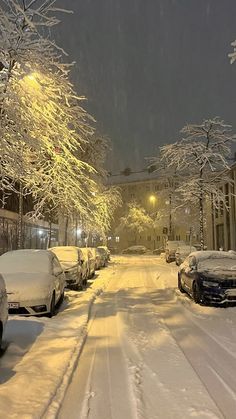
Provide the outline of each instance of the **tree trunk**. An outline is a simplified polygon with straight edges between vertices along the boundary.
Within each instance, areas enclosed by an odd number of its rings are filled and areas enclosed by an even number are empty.
[[[68,230],[69,218],[70,217],[66,216],[65,221],[65,232],[64,245],[67,246],[68,244]]]
[[[51,217],[50,215],[49,222],[49,231],[48,244],[49,249],[51,246],[52,232],[52,222]]]
[[[202,187],[200,191],[199,206],[199,219],[200,237],[200,246],[201,250],[204,250],[204,223],[203,206],[203,194]]]
[[[17,245],[17,249],[22,249],[23,247],[23,189],[22,184],[20,181],[19,188],[19,194],[18,215],[18,228]]]
[[[172,222],[172,196],[170,193],[169,198],[169,234],[170,240],[173,240]]]

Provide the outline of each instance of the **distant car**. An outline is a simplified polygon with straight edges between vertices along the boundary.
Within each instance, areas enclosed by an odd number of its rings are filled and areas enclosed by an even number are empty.
[[[107,266],[108,260],[108,255],[106,250],[102,247],[97,247],[97,252],[99,253],[101,261],[101,265],[99,266],[103,267]]]
[[[165,247],[165,258],[167,263],[174,261],[175,261],[175,254],[178,246],[182,245],[186,245],[187,244],[183,241],[174,241],[168,240]]]
[[[154,249],[153,252],[154,255],[159,255],[165,251],[164,247],[162,245],[161,247]]]
[[[107,262],[110,261],[110,257],[111,253],[107,246],[100,246],[96,247],[99,249],[103,249],[105,251],[106,255]]]
[[[63,301],[64,295],[65,275],[57,258],[50,250],[38,250],[26,249],[22,250],[10,251],[0,256],[0,271],[5,281],[8,298],[8,308],[10,314],[28,315],[37,315],[48,314],[50,318],[56,314],[56,306]]]
[[[110,254],[114,255],[115,254],[119,254],[119,248],[117,247],[111,246],[110,245],[108,249],[110,252]]]
[[[102,259],[101,255],[98,250],[97,248],[90,248],[90,250],[92,253],[95,260],[95,270],[99,270],[101,268],[102,264]]]
[[[82,251],[84,262],[84,268],[86,269],[88,278],[92,278],[94,276],[95,272],[95,264],[96,262],[95,257],[92,252],[90,248],[86,247],[82,248],[79,249]]]
[[[195,302],[204,304],[208,302],[218,303],[221,304],[225,302],[236,302],[236,254],[222,251],[199,251],[192,253],[188,256],[180,267],[178,274],[178,288],[182,293],[186,292],[192,297]]]
[[[74,246],[58,246],[49,249],[56,255],[61,265],[66,277],[66,286],[72,289],[79,290],[86,284],[87,279],[82,266],[83,262],[83,258],[82,253],[78,247]]]
[[[5,326],[7,322],[8,316],[8,308],[7,295],[5,282],[1,274],[0,275],[0,347],[1,349],[2,341],[2,337],[4,332]]]
[[[180,245],[182,246],[178,246],[176,251],[175,253],[175,257],[176,265],[179,266],[180,266],[189,254],[198,250],[193,246],[191,245]]]
[[[131,246],[127,248],[122,251],[123,254],[145,254],[148,250],[145,246],[141,245],[133,245],[135,246]]]

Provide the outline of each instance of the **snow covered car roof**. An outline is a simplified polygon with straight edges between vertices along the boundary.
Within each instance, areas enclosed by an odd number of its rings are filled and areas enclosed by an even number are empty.
[[[236,254],[231,252],[221,251],[199,251],[193,252],[188,257],[196,257],[197,267],[198,271],[216,271],[224,273],[226,271],[236,271]]]
[[[194,246],[186,245],[181,245],[177,247],[177,251],[180,252],[187,252],[192,253],[197,251],[197,250]]]
[[[57,258],[58,256],[59,261],[64,262],[78,261],[78,253],[80,250],[78,247],[74,246],[57,246],[55,247],[49,249],[49,250],[56,254]]]
[[[236,253],[223,251],[198,251],[194,252],[190,252],[192,253],[188,256],[195,256],[197,261],[209,259],[222,259],[224,258],[236,260]]]
[[[26,249],[19,250],[11,251],[7,252],[0,256],[0,271],[2,274],[7,273],[16,273],[20,272],[31,273],[48,273],[50,269],[50,262],[54,256],[52,252],[48,250]]]

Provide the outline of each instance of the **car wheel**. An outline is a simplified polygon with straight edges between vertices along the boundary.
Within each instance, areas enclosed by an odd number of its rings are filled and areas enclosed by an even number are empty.
[[[199,286],[196,281],[194,281],[192,287],[192,293],[194,302],[198,304],[203,304],[204,302],[204,300],[201,292],[199,288]]]
[[[178,288],[181,293],[185,293],[185,291],[183,287],[182,288],[181,278],[179,274],[178,275]]]
[[[58,305],[59,307],[62,303],[64,299],[64,290],[61,295],[59,300],[58,301]]]
[[[55,297],[55,293],[53,292],[52,298],[51,302],[50,307],[49,317],[52,318],[54,315],[55,317],[56,311]]]

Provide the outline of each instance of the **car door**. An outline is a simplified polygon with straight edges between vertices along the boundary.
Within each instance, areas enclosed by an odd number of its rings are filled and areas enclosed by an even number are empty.
[[[197,264],[195,256],[189,256],[188,261],[188,265],[184,271],[184,281],[187,288],[191,293],[192,290],[192,284],[195,277],[196,269],[196,264]]]
[[[65,279],[64,273],[60,264],[60,263],[56,257],[55,255],[52,260],[52,270],[54,278],[55,289],[56,295],[56,302],[58,301],[63,292],[64,291]]]

